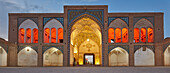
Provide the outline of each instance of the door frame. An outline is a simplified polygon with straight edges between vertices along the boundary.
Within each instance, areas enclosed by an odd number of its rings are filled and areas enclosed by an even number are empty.
[[[95,54],[93,53],[84,53],[84,65],[86,65],[85,62],[85,55],[93,55],[93,64],[91,65],[95,65]]]

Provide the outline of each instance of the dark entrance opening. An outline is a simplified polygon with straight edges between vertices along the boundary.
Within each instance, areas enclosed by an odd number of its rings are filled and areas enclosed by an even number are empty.
[[[95,63],[95,58],[94,54],[84,54],[84,65],[94,65]]]

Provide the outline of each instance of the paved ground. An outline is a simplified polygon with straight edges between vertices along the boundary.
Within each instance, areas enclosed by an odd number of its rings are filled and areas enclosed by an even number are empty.
[[[0,73],[170,73],[170,67],[0,67]]]

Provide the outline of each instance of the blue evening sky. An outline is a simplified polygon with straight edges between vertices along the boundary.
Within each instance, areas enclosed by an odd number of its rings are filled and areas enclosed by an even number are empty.
[[[8,39],[8,13],[62,13],[64,12],[63,7],[65,5],[108,5],[108,12],[128,12],[164,12],[164,38],[169,37],[170,37],[170,31],[169,33],[170,25],[170,0],[0,0],[0,37],[6,39]]]

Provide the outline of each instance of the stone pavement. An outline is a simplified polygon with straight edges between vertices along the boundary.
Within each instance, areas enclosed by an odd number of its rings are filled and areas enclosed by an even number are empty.
[[[0,73],[170,73],[170,67],[0,67]]]

